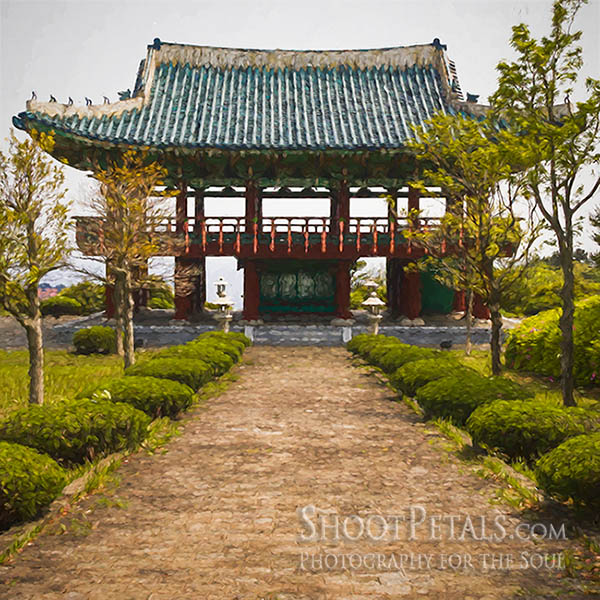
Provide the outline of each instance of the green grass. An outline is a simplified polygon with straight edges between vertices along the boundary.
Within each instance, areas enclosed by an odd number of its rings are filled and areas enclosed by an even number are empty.
[[[123,362],[121,358],[115,355],[106,356],[100,355],[83,356],[72,354],[64,350],[45,350],[45,401],[50,403],[73,397],[95,380],[106,377],[117,377],[123,374]],[[28,374],[28,354],[26,350],[4,351],[0,349],[0,380],[3,384],[0,388],[0,419],[14,410],[27,405],[29,379]]]
[[[507,369],[503,369],[502,376],[506,377],[519,383],[530,386],[536,391],[535,400],[541,400],[551,405],[562,406],[562,399],[559,382],[547,377],[537,376],[530,373],[525,373]],[[453,350],[457,358],[462,362],[485,376],[491,376],[491,369],[490,352],[485,350],[473,350],[470,356],[465,356],[464,350]],[[591,388],[579,389],[575,390],[575,398],[578,406],[586,408],[596,405],[600,402],[600,388]]]

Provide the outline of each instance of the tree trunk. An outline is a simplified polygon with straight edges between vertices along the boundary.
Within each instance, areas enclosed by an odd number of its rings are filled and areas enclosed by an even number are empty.
[[[124,301],[123,282],[121,276],[115,276],[113,296],[114,300],[114,311],[116,340],[116,351],[119,356],[124,357],[123,334],[123,314],[124,310],[123,307]]]
[[[29,404],[43,404],[44,400],[44,362],[43,345],[42,322],[41,316],[38,310],[38,314],[25,325],[28,343],[29,357],[29,375],[30,379],[29,386]]]
[[[473,294],[472,290],[467,290],[466,295],[467,293],[466,311],[465,315],[466,321],[466,338],[465,355],[470,356],[472,351],[472,320],[473,298],[474,294]]]
[[[124,364],[125,368],[134,364],[135,362],[133,317],[134,313],[134,303],[132,294],[131,275],[128,271],[125,275],[125,283],[123,291],[124,294],[123,327]]]
[[[502,369],[501,358],[501,330],[503,325],[498,294],[496,290],[492,290],[490,297],[489,307],[492,326],[491,333],[491,339],[490,343],[491,351],[491,366],[493,375],[500,375]]]
[[[559,321],[559,325],[561,332],[561,389],[564,406],[575,406],[574,393],[574,341],[573,337],[574,319],[574,286],[573,253],[572,243],[567,243],[560,251],[561,268],[563,275],[563,285],[561,289],[562,310]]]

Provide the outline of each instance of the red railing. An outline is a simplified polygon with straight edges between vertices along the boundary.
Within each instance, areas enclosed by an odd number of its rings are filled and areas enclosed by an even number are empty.
[[[153,228],[155,233],[172,239],[183,235],[186,253],[192,245],[198,245],[203,253],[216,251],[241,254],[242,245],[250,244],[252,254],[287,250],[288,254],[304,251],[307,255],[317,245],[321,254],[336,252],[341,254],[350,249],[354,252],[394,254],[405,241],[401,232],[409,228],[408,220],[393,221],[385,217],[351,217],[348,222],[332,220],[328,217],[263,217],[257,222],[248,223],[245,217],[204,217],[199,219],[189,218],[181,224],[175,219],[165,220]],[[101,220],[90,217],[78,218],[78,231],[89,230],[93,220],[95,228]],[[439,218],[419,217],[419,227],[436,226]]]

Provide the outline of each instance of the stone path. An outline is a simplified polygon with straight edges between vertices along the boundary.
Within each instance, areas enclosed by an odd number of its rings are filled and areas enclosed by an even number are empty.
[[[210,599],[245,600],[362,600],[408,598],[456,600],[526,598],[550,598],[557,584],[556,573],[540,565],[538,556],[559,550],[564,542],[511,539],[519,520],[508,506],[489,504],[494,488],[441,448],[440,439],[402,404],[390,401],[390,392],[363,369],[353,367],[346,350],[335,348],[287,348],[253,347],[246,354],[246,363],[237,368],[241,378],[186,421],[183,435],[169,443],[167,453],[150,456],[140,452],[120,468],[121,484],[107,503],[94,494],[63,520],[67,531],[41,535],[9,564],[0,568],[0,599],[139,600]],[[507,533],[502,541],[485,541],[480,538],[503,531],[493,525],[496,518]],[[305,508],[302,523],[297,511],[308,506],[318,507],[317,515]],[[521,587],[533,590],[526,596],[516,596]],[[340,536],[347,538],[336,541],[336,517]],[[110,506],[118,498],[126,507]],[[368,529],[360,535],[360,523]]]

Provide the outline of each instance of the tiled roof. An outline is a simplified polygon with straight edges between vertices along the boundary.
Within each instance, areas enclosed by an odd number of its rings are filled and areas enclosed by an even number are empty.
[[[155,40],[141,66],[133,97],[110,104],[80,107],[53,102],[47,103],[30,100],[25,111],[14,120],[17,127],[29,129],[39,123],[78,137],[121,144],[169,147],[243,149],[337,149],[398,148],[413,135],[411,126],[418,125],[438,111],[452,111],[459,98],[455,90],[460,89],[438,39],[433,44],[375,50],[317,51],[242,50],[170,44]]]

